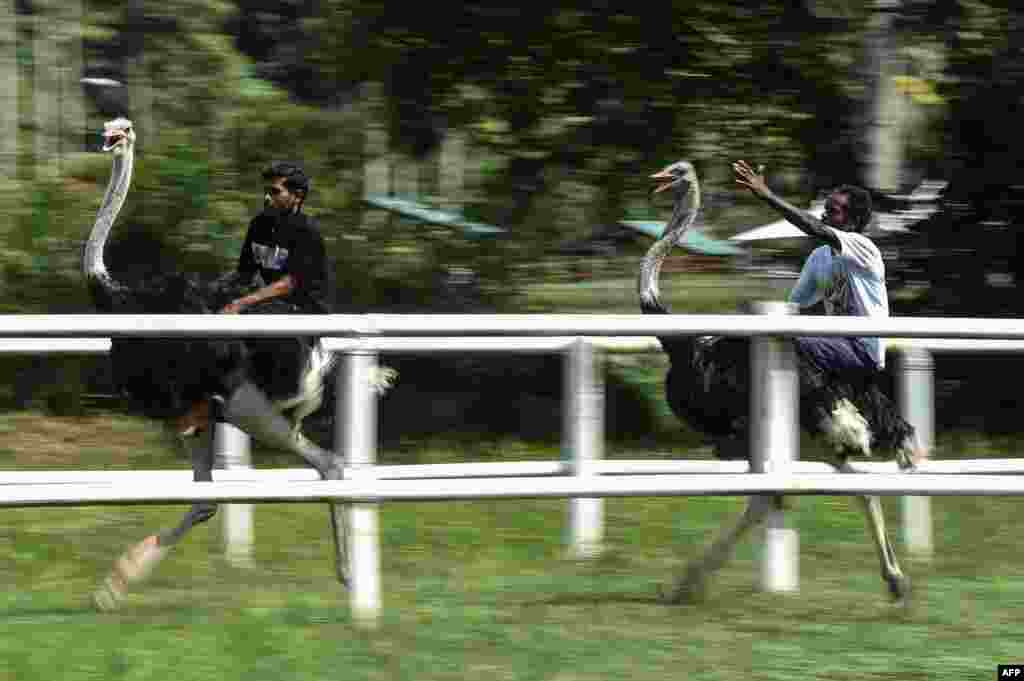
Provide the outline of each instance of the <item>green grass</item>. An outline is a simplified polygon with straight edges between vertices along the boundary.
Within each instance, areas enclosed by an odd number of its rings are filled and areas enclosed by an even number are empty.
[[[909,608],[889,605],[857,506],[840,497],[804,497],[793,500],[790,520],[801,532],[800,594],[761,594],[752,588],[757,572],[752,541],[744,542],[700,603],[670,607],[657,602],[656,591],[740,509],[743,500],[728,498],[606,500],[606,553],[594,562],[574,562],[563,555],[564,502],[555,499],[383,505],[380,510],[384,612],[379,630],[367,633],[352,625],[346,592],[333,580],[326,512],[322,505],[257,505],[255,568],[234,569],[220,557],[218,520],[196,530],[113,615],[93,612],[87,598],[122,550],[149,533],[177,521],[181,507],[125,507],[5,510],[0,542],[0,575],[7,586],[0,600],[0,679],[451,679],[876,679],[990,679],[998,662],[1020,661],[1024,583],[1018,501],[992,498],[935,498],[936,558],[930,563],[902,560],[917,585]],[[185,467],[154,427],[129,419],[55,419],[20,413],[9,418],[7,468],[23,468],[43,454],[46,468],[102,468],[112,459],[116,466]],[[1012,456],[1012,441],[986,441],[959,434],[943,438],[941,456]],[[451,461],[475,457],[435,443],[416,460]],[[892,537],[899,536],[897,503],[885,501]],[[525,458],[531,446],[519,442],[508,458]],[[532,458],[552,458],[551,445],[532,452]],[[484,456],[497,443],[479,443]]]
[[[662,300],[675,313],[725,314],[735,313],[741,303],[757,300],[784,300],[793,281],[777,279],[755,278],[747,274],[667,272],[662,274],[660,281]],[[531,284],[523,288],[522,312],[549,313],[636,314],[640,313],[636,274],[625,275],[576,282]]]

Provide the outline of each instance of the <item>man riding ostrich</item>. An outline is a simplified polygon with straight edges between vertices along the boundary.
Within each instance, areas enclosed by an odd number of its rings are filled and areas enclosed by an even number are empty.
[[[219,418],[238,427],[266,445],[302,456],[325,479],[341,477],[334,455],[301,435],[301,421],[322,403],[324,377],[331,367],[331,355],[314,340],[300,338],[275,340],[269,352],[264,340],[254,347],[244,340],[113,338],[111,356],[115,385],[134,407],[149,416],[171,421],[190,451],[194,480],[211,482],[213,469],[212,424]],[[103,151],[113,154],[112,174],[94,224],[83,249],[82,270],[96,308],[104,313],[139,315],[164,314],[215,314],[252,294],[252,283],[234,275],[206,284],[182,273],[162,273],[128,282],[111,276],[104,261],[104,250],[113,225],[126,198],[132,175],[136,134],[131,121],[121,118],[105,123]],[[141,580],[193,526],[211,519],[217,505],[202,501],[193,505],[178,525],[149,536],[122,555],[102,587],[94,594],[97,605],[105,609],[116,607],[125,596],[129,584]],[[278,296],[255,302],[245,311],[257,313],[295,312],[295,308]],[[253,355],[261,359],[260,371],[253,371]]]
[[[893,452],[901,468],[909,471],[921,454],[912,427],[901,418],[895,406],[880,387],[878,373],[885,354],[880,339],[795,338],[800,391],[800,424],[808,434],[824,437],[834,448],[834,465],[839,471],[852,472],[848,459],[852,454],[869,456],[877,449]],[[762,175],[740,160],[734,167],[737,181],[781,212],[786,219],[823,244],[810,257],[791,298],[793,302],[808,306],[827,296],[835,313],[888,316],[884,284],[884,269],[877,247],[861,234],[870,217],[870,200],[865,191],[844,186],[830,194],[824,223],[789,205],[769,191]],[[666,381],[666,396],[674,415],[710,437],[720,458],[749,457],[750,342],[743,337],[667,336],[659,339],[671,362]],[[654,192],[671,191],[674,197],[673,213],[660,239],[653,244],[641,263],[639,282],[641,311],[652,314],[669,313],[660,300],[658,278],[664,260],[695,220],[702,199],[694,165],[681,160],[652,175],[659,183]],[[737,524],[716,541],[702,559],[692,563],[666,596],[675,603],[700,592],[708,575],[723,565],[744,533],[763,520],[772,507],[759,498],[752,499]],[[879,554],[882,575],[893,598],[901,599],[909,592],[909,580],[901,571],[886,532],[879,498],[862,495],[861,500]]]

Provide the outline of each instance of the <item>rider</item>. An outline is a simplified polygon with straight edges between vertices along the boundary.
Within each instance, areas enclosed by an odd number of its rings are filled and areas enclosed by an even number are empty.
[[[236,270],[238,276],[250,278],[258,273],[263,284],[260,288],[232,301],[222,309],[223,313],[238,313],[244,308],[272,299],[281,298],[294,305],[298,313],[325,314],[331,311],[328,261],[325,246],[315,221],[301,211],[310,190],[310,180],[301,167],[293,163],[275,162],[262,172],[265,183],[264,210],[251,221],[242,248]]]
[[[789,297],[789,301],[804,309],[823,301],[827,314],[887,318],[889,314],[884,262],[877,246],[863,233],[870,222],[872,209],[870,193],[860,187],[845,184],[833,190],[827,197],[823,219],[819,220],[786,202],[771,191],[766,184],[762,166],[756,171],[744,160],[733,164],[736,182],[773,207],[789,222],[820,243],[805,261],[800,276]],[[797,337],[797,346],[824,368],[880,370],[885,367],[885,345],[880,337]]]

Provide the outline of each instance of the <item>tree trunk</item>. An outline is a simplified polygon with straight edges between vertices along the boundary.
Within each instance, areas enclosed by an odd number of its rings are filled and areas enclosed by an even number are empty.
[[[865,83],[869,83],[866,105],[867,112],[864,131],[866,155],[863,171],[863,183],[870,189],[891,194],[901,186],[904,150],[902,141],[903,125],[907,117],[907,103],[895,86],[894,77],[904,72],[893,27],[894,21],[902,5],[902,0],[875,0],[866,39]]]
[[[0,0],[0,176],[11,182],[18,177],[17,169],[18,135],[18,99],[17,30],[17,18],[14,0]]]

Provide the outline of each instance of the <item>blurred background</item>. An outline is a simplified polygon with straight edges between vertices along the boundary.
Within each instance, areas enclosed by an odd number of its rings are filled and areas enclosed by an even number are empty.
[[[299,160],[314,180],[307,210],[319,219],[335,268],[339,312],[636,312],[635,279],[638,261],[669,205],[650,199],[648,174],[681,157],[696,163],[706,197],[698,237],[669,264],[663,284],[677,312],[731,312],[747,298],[784,296],[811,244],[774,224],[778,216],[734,188],[729,164],[740,157],[767,166],[770,185],[792,202],[810,207],[828,188],[847,181],[871,188],[879,215],[873,229],[886,258],[894,315],[1017,316],[1024,306],[1016,288],[1024,263],[1017,254],[1023,182],[1017,172],[1022,146],[1016,126],[1024,59],[1024,10],[1005,0],[813,0],[759,3],[668,1],[627,7],[603,2],[545,4],[434,2],[428,12],[397,11],[394,4],[370,0],[164,0],[5,0],[0,8],[0,146],[1,202],[0,304],[3,312],[75,313],[89,310],[79,271],[78,256],[110,172],[110,158],[98,152],[103,120],[126,114],[137,124],[139,153],[134,183],[113,235],[107,261],[115,272],[183,269],[211,276],[233,267],[248,220],[261,208],[261,168],[272,159]],[[104,361],[99,359],[2,359],[0,405],[75,413],[104,398]],[[1010,427],[1015,400],[985,387],[986,406],[964,414],[991,361],[947,356],[940,359],[940,418],[974,418],[982,428]],[[511,359],[494,372],[530,380],[547,366],[544,360]],[[486,371],[441,365],[467,380],[455,393],[481,389]],[[408,365],[395,396],[434,379]],[[560,386],[534,390],[543,414]],[[1014,359],[1003,357],[998,376],[1017,369]],[[612,390],[629,380],[612,371]]]
[[[828,187],[855,182],[872,190],[878,216],[870,231],[884,253],[895,315],[1020,317],[1023,136],[1018,119],[1024,74],[1024,6],[1009,0],[665,0],[650,2],[387,2],[371,0],[0,0],[0,314],[90,312],[78,259],[111,173],[111,157],[99,152],[102,122],[126,114],[138,131],[134,182],[106,253],[111,272],[186,270],[211,278],[234,267],[248,221],[262,208],[262,168],[273,159],[301,161],[314,181],[306,210],[318,219],[332,259],[339,312],[529,312],[638,313],[637,276],[640,259],[670,211],[668,196],[651,197],[648,175],[681,158],[696,164],[705,197],[694,235],[662,271],[661,292],[675,313],[733,313],[747,301],[784,298],[810,245],[732,183],[732,161],[766,164],[770,186],[792,203],[815,210]],[[352,628],[346,591],[334,579],[324,508],[314,504],[257,506],[253,569],[225,562],[215,522],[194,533],[117,614],[97,615],[86,599],[125,547],[179,519],[179,507],[6,509],[0,528],[0,679],[573,679],[989,679],[998,663],[1019,662],[1024,587],[1017,499],[941,496],[933,499],[935,553],[930,562],[899,554],[917,589],[907,608],[888,603],[859,508],[843,497],[800,497],[786,511],[801,536],[800,594],[758,593],[754,542],[743,543],[702,604],[668,607],[657,592],[742,507],[743,498],[608,498],[605,552],[593,562],[565,560],[563,500],[382,505],[380,515],[385,616],[373,635]],[[560,458],[562,369],[560,357],[386,356],[400,377],[381,401],[379,463],[437,463]],[[0,355],[0,469],[185,469],[187,457],[160,425],[133,417],[111,390],[106,357]],[[1012,457],[1020,450],[1019,357],[936,354],[936,458]],[[606,457],[709,458],[702,439],[670,415],[663,394],[666,359],[657,354],[609,355],[604,363]],[[305,423],[313,437],[329,441],[331,404]],[[258,467],[297,466],[296,459],[256,449]],[[895,500],[885,501],[893,538],[899,536]],[[801,459],[818,451],[803,441]]]

